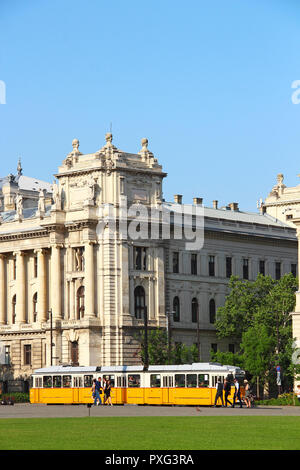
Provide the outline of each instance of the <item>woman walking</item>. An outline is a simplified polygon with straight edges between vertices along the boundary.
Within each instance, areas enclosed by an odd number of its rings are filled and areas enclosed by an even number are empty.
[[[111,381],[107,379],[106,381],[106,385],[104,393],[105,393],[105,403],[111,405],[109,406],[113,406],[111,399],[110,392],[111,394]]]

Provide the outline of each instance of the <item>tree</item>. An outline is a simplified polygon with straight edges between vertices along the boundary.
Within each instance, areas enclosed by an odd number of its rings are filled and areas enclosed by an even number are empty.
[[[292,384],[295,368],[292,363],[293,346],[292,327],[290,314],[295,306],[295,292],[297,288],[297,279],[291,274],[284,275],[280,280],[276,281],[269,276],[263,276],[259,274],[255,281],[242,281],[235,277],[230,278],[230,292],[226,299],[224,307],[219,308],[216,323],[217,333],[220,338],[233,337],[240,342],[240,351],[231,358],[239,361],[242,367],[255,377],[259,377],[262,385],[268,384],[273,387],[276,383],[276,365],[280,365],[284,375],[284,385],[286,389]],[[222,356],[218,353],[212,357],[222,362]]]
[[[198,348],[194,345],[189,347],[181,343],[171,344],[170,355],[170,362],[168,358],[169,353],[168,348],[168,337],[165,329],[159,328],[148,330],[148,350],[149,364],[152,365],[183,364],[197,362],[198,358]],[[144,332],[142,329],[136,336],[136,338],[140,344],[140,349],[139,354],[144,365],[145,362],[145,355]]]

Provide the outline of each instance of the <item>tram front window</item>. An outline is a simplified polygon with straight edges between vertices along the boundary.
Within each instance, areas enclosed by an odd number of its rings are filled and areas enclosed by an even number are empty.
[[[209,376],[206,374],[198,374],[198,384],[199,384],[198,386],[202,388],[205,387],[209,387]]]
[[[63,388],[70,388],[71,386],[71,375],[65,375],[67,376],[63,376]]]
[[[62,384],[61,376],[53,376],[53,388],[61,388],[61,382]]]
[[[196,388],[197,386],[197,375],[195,374],[187,374],[187,387],[190,388]]]
[[[161,387],[161,376],[156,374],[151,374],[150,377],[150,387],[157,388]]]
[[[140,387],[140,375],[129,375],[128,378],[128,387],[134,388],[133,387],[137,388]]]
[[[52,386],[52,376],[43,376],[43,388],[51,388]]]
[[[175,387],[177,387],[181,388],[185,387],[185,375],[183,374],[175,374]]]

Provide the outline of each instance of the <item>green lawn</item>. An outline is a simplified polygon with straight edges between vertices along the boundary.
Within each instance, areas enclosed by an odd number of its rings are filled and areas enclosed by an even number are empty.
[[[0,450],[157,450],[212,450],[216,449],[269,450],[300,450],[300,417],[256,417],[252,416],[200,417],[132,417],[102,418],[88,417],[82,418],[0,419]]]

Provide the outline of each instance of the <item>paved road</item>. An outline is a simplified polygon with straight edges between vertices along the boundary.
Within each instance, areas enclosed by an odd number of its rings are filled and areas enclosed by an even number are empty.
[[[84,417],[88,416],[99,417],[158,416],[254,416],[300,416],[300,407],[261,406],[253,409],[201,407],[199,412],[196,407],[174,406],[139,406],[135,405],[113,406],[105,406],[91,407],[89,410],[86,405],[55,405],[17,404],[13,406],[0,405],[0,418],[37,418],[60,417]]]

